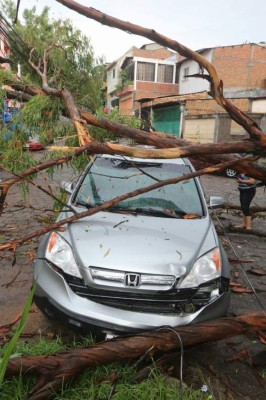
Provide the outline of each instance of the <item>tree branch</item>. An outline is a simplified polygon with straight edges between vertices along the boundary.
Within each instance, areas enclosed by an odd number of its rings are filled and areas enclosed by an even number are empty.
[[[226,167],[232,166],[237,162],[236,160],[225,163],[219,164],[213,167],[209,167],[199,171],[184,175],[183,176],[161,181],[143,188],[138,189],[115,198],[105,202],[99,206],[92,207],[87,211],[73,215],[72,217],[69,217],[52,224],[20,239],[15,240],[11,242],[5,243],[0,245],[0,251],[7,250],[15,250],[17,247],[34,238],[40,236],[53,230],[56,230],[66,224],[68,224],[88,216],[90,216],[107,209],[122,201],[139,195],[164,186],[178,183],[182,181],[196,177],[201,175],[206,174],[217,171]]]
[[[244,128],[254,140],[262,142],[265,146],[266,138],[262,131],[255,121],[242,111],[240,110],[224,97],[222,92],[223,87],[222,82],[219,78],[213,65],[206,59],[198,53],[192,50],[176,41],[156,32],[154,29],[148,29],[138,25],[123,21],[103,13],[93,8],[84,6],[72,0],[55,0],[58,2],[86,17],[94,20],[108,26],[117,28],[121,30],[145,37],[153,41],[177,52],[181,55],[196,62],[201,66],[202,70],[206,69],[208,71],[211,84],[210,94],[215,99],[217,103],[229,113],[230,117]]]
[[[258,312],[231,318],[231,317],[218,319],[190,326],[173,328],[169,329],[166,326],[161,329],[150,332],[146,332],[123,338],[119,338],[96,344],[87,348],[74,349],[63,353],[58,353],[53,355],[37,356],[30,356],[11,359],[8,364],[6,377],[9,377],[20,374],[37,374],[39,378],[28,400],[39,400],[46,399],[62,388],[62,384],[66,384],[81,373],[86,368],[92,368],[101,365],[106,365],[113,362],[138,359],[148,352],[153,355],[163,352],[171,352],[176,349],[180,348],[180,342],[177,338],[176,333],[177,332],[184,347],[189,347],[198,344],[224,339],[238,335],[266,330],[266,315],[262,312]]]

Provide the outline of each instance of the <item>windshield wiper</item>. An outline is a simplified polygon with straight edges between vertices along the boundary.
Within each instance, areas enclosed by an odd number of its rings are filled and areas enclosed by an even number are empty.
[[[177,210],[172,211],[152,209],[153,208],[136,208],[132,211],[134,211],[138,213],[148,215],[161,216],[171,218],[179,218],[177,219],[183,218],[186,214],[186,212]]]
[[[93,207],[95,206],[82,200],[76,200],[78,201],[74,201],[73,204],[75,206],[82,206],[88,209],[92,208]]]
[[[138,213],[134,210],[119,206],[112,206],[114,207],[110,207],[104,211],[106,211],[106,212],[123,213],[128,214],[132,214],[136,215]]]

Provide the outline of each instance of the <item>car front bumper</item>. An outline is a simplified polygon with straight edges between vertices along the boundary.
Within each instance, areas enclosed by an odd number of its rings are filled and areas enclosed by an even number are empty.
[[[43,259],[35,260],[34,279],[37,284],[35,295],[35,301],[38,306],[47,316],[57,320],[61,320],[70,327],[75,328],[80,328],[82,331],[101,332],[105,334],[118,334],[135,333],[157,329],[163,326],[169,326],[173,327],[193,324],[221,317],[225,315],[228,309],[230,301],[230,292],[225,292],[198,310],[192,313],[176,312],[166,314],[160,313],[139,312],[107,306],[75,294],[68,285],[62,275],[57,272]]]

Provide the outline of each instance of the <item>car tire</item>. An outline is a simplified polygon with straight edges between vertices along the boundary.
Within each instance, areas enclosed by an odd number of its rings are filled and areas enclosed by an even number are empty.
[[[229,168],[228,167],[225,171],[226,176],[230,178],[234,178],[237,174],[238,173],[234,170]]]

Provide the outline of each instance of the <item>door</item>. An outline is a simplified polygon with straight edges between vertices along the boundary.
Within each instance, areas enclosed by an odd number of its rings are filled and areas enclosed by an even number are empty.
[[[161,109],[154,109],[153,112],[153,120],[152,124],[155,129],[159,131],[168,133],[179,137],[180,135],[180,106],[172,106],[174,107],[170,107]]]

